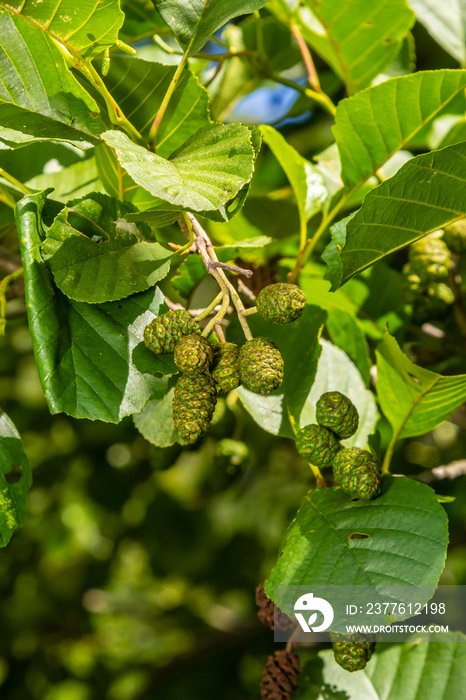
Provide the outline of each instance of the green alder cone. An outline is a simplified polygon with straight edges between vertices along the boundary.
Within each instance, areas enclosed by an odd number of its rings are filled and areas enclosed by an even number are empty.
[[[406,303],[409,304],[415,304],[423,296],[424,290],[423,282],[419,276],[413,272],[411,266],[408,262],[403,268],[402,273],[402,289]]]
[[[191,443],[196,441],[207,429],[212,418],[216,403],[216,391],[213,379],[204,373],[198,372],[184,374],[180,376],[176,384],[172,406],[174,424],[180,438],[185,442]]]
[[[279,350],[273,342],[267,338],[263,337],[257,337],[245,343],[240,350],[239,361],[240,376],[242,382],[246,388],[256,393],[267,395],[281,384],[284,374],[284,362]]]
[[[235,469],[241,467],[249,458],[250,454],[248,446],[244,442],[228,438],[224,438],[217,443],[215,449],[215,465],[224,468],[229,468],[230,473],[234,473]]]
[[[211,372],[217,387],[217,392],[228,392],[235,389],[240,385],[241,381],[239,365],[239,359],[240,349],[236,344],[228,342],[214,346],[213,352],[214,352],[213,366]]]
[[[406,303],[405,312],[410,316],[418,323],[423,323],[430,320],[441,320],[446,317],[455,298],[453,291],[445,282],[434,282],[426,283],[422,281],[420,277],[413,272],[411,267],[408,263],[403,269],[402,284]]]
[[[380,466],[378,462],[369,451],[354,447],[341,449],[335,457],[332,464],[334,477],[344,491],[348,492],[351,497],[360,499],[369,500],[375,498],[380,492],[382,481],[382,475]]]
[[[344,669],[350,672],[363,670],[373,655],[375,648],[375,643],[370,636],[361,634],[352,636],[351,639],[341,635],[330,633],[335,661]]]
[[[437,234],[433,235],[431,234],[412,244],[409,251],[409,263],[413,272],[420,277],[422,281],[426,283],[443,280],[447,278],[452,264],[451,254],[444,241],[437,237]]]
[[[322,468],[331,466],[334,460],[341,448],[340,443],[334,433],[321,425],[309,424],[298,431],[296,438],[296,446],[299,453],[306,460],[314,465]]]
[[[443,239],[449,250],[455,253],[460,254],[466,252],[466,219],[463,219],[445,227]]]
[[[190,313],[186,310],[182,310],[170,311],[158,317],[145,327],[144,334],[144,342],[146,346],[156,354],[173,352],[175,347],[182,337],[191,334],[201,334],[201,329],[197,323],[192,318]]]
[[[182,338],[175,347],[174,354],[174,359],[177,366],[180,371],[184,373],[198,371],[203,372],[208,370],[213,360],[214,353],[211,343],[199,334],[190,334]]]
[[[413,306],[412,316],[416,322],[421,323],[431,320],[441,320],[445,318],[449,312],[451,306],[455,299],[454,293],[447,284],[441,282],[439,283],[432,283],[426,288],[424,293]]]
[[[340,439],[345,439],[350,437],[357,432],[359,421],[359,416],[356,408],[349,398],[337,391],[323,393],[316,405],[316,418],[318,423],[334,432]]]
[[[275,324],[286,324],[295,321],[303,313],[306,303],[306,297],[304,293],[300,288],[293,284],[283,283],[271,284],[262,289],[256,299],[256,308],[258,312],[265,320]]]

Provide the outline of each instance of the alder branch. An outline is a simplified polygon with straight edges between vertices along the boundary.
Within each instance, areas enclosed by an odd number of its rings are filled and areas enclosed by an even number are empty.
[[[248,298],[251,302],[255,304],[256,300],[256,296],[250,288],[246,286],[242,280],[238,278],[238,291],[241,295],[242,294]],[[251,275],[253,274],[251,270]]]
[[[431,483],[437,481],[435,480],[454,479],[466,475],[466,459],[454,461],[448,464],[437,467],[430,470],[426,470],[412,477],[413,478],[423,483]]]
[[[186,309],[182,304],[174,302],[167,297],[165,297],[165,303],[171,311],[182,310],[188,310],[191,315],[196,318],[202,315],[206,316],[217,313],[221,309],[221,304],[218,303],[210,309],[208,313],[206,313],[206,309],[199,308],[197,309]],[[231,306],[228,309],[229,314],[234,310]]]

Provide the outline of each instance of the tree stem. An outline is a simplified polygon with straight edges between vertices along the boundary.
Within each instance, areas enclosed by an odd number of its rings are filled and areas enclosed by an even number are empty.
[[[188,60],[187,52],[185,52],[181,59],[173,76],[169,86],[157,113],[151,128],[149,135],[149,146],[152,151],[156,153],[156,143],[157,133],[172,96],[178,84],[180,78]]]
[[[269,78],[274,81],[287,87],[289,87],[295,90],[304,96],[319,104],[333,117],[336,115],[336,107],[328,96],[324,93],[320,93],[310,88],[305,88],[295,82],[283,77],[277,73],[271,72],[263,76]]]
[[[2,168],[0,166],[0,177],[2,177],[9,182],[16,188],[25,194],[33,194],[35,190],[31,189],[17,179]]]
[[[194,215],[190,213],[183,214],[190,222],[197,236],[195,239],[196,248],[201,256],[208,272],[216,279],[222,291],[226,288],[226,293],[230,296],[236,311],[245,336],[247,340],[251,340],[253,337],[246,319],[243,315],[245,308],[241,300],[237,291],[227,277],[222,269],[216,266],[212,266],[209,262],[219,263],[219,261],[209,237]]]

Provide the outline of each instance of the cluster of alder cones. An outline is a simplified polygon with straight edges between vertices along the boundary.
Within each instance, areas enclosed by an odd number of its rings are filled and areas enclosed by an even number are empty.
[[[378,461],[369,451],[355,447],[343,448],[339,441],[349,438],[356,433],[359,422],[358,411],[349,398],[337,391],[323,393],[316,405],[316,416],[317,424],[309,424],[300,429],[296,436],[296,447],[301,456],[310,463],[320,468],[332,467],[335,481],[354,499],[373,499],[379,495],[382,483],[382,472]]]
[[[441,229],[437,230],[412,244],[409,249],[409,261],[403,268],[403,283],[406,314],[412,317],[415,322],[422,323],[429,321],[441,321],[446,318],[458,292],[464,305],[465,298],[466,226],[466,218]]]
[[[186,309],[168,312],[156,318],[144,330],[145,345],[156,354],[174,352],[174,360],[181,373],[176,384],[172,408],[174,423],[181,441],[192,444],[207,430],[215,409],[217,393],[229,392],[241,385],[256,393],[267,395],[281,384],[284,374],[284,362],[280,351],[272,341],[265,337],[257,337],[247,341],[241,348],[230,342],[219,343],[215,345],[202,335],[202,328]],[[256,300],[256,310],[265,320],[275,324],[283,324],[295,321],[302,314],[307,300],[301,289],[294,284],[278,283],[269,285],[262,289]]]

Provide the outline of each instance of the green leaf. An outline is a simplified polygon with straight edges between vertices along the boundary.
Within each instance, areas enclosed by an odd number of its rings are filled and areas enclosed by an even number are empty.
[[[104,79],[106,85],[115,100],[135,127],[143,137],[148,137],[151,126],[158,111],[168,87],[176,70],[176,66],[169,66],[125,56],[117,56],[111,59],[110,71]],[[157,155],[167,157],[180,146],[201,127],[210,124],[208,109],[208,94],[206,89],[200,85],[198,78],[186,68],[180,77],[173,95],[157,132]]]
[[[357,432],[350,438],[343,441],[345,446],[367,447],[369,436],[374,432],[378,417],[378,413],[374,396],[366,387],[361,375],[356,367],[345,352],[331,343],[322,339],[320,343],[322,348],[316,375],[300,416],[300,427],[316,422],[315,406],[317,402],[323,393],[330,391],[339,391],[348,396],[357,408],[359,416],[359,424]]]
[[[133,420],[136,427],[146,440],[159,447],[166,448],[178,441],[178,436],[173,423],[172,412],[172,403],[174,392],[174,387],[160,400],[155,400],[148,402],[141,412],[137,415],[133,416]]]
[[[140,0],[122,0],[121,5],[125,18],[123,26],[120,34],[131,38],[154,34],[157,27],[160,33],[167,27],[160,16],[155,10],[150,2],[140,2]]]
[[[364,334],[354,313],[335,307],[333,307],[327,310],[327,320],[326,325],[331,339],[333,343],[344,351],[357,367],[366,387],[370,385],[370,374],[371,362],[369,352],[369,348]]]
[[[343,265],[341,253],[345,246],[348,227],[348,224],[355,215],[354,212],[332,226],[330,230],[331,234],[331,239],[329,243],[322,253],[322,257],[327,266],[325,278],[331,282],[333,291],[340,286],[343,270]]]
[[[48,36],[19,17],[1,11],[0,17],[0,120],[2,127],[0,134],[2,140],[24,144],[34,139],[58,139],[87,147],[106,128],[99,114],[98,106],[71,73],[59,51]]]
[[[155,7],[172,30],[177,40],[184,51],[191,56],[201,49],[211,36],[222,26],[235,17],[253,12],[264,6],[267,0],[209,0],[192,0],[188,3],[184,0],[152,0]]]
[[[438,151],[434,151],[411,159],[391,178],[372,190],[366,197],[361,208],[347,225],[346,243],[341,254],[342,265],[342,284],[356,274],[392,252],[408,245],[422,236],[466,216],[466,200],[464,196],[465,180],[466,141]]]
[[[4,8],[20,16],[39,29],[68,48],[79,53],[86,58],[92,58],[114,45],[118,39],[118,33],[124,21],[124,15],[119,6],[119,0],[108,0],[104,4],[86,1],[78,3],[68,0],[45,0],[41,2],[26,2],[22,0],[0,0],[0,8]]]
[[[395,339],[387,334],[377,350],[377,392],[381,408],[389,421],[397,439],[426,434],[451,416],[454,411],[466,401],[466,375],[451,376],[445,377],[416,365],[401,351]]]
[[[218,209],[229,202],[252,177],[255,153],[251,141],[251,133],[248,128],[237,124],[222,125],[217,123],[202,128],[191,137],[167,160],[135,144],[123,133],[109,130],[102,135],[106,143],[115,149],[121,164],[135,181],[155,196],[181,209],[189,208],[198,211]]]
[[[285,172],[294,191],[300,217],[301,230],[306,236],[306,224],[309,219],[322,209],[322,206],[328,195],[323,176],[315,166],[304,158],[291,146],[287,142],[283,136],[271,126],[261,125],[261,129],[264,141],[269,146]]]
[[[463,634],[451,632],[447,634],[416,634],[403,644],[378,644],[375,653],[367,667],[356,673],[349,673],[338,665],[334,659],[333,651],[329,649],[319,652],[318,658],[306,663],[299,677],[297,690],[293,696],[293,700],[391,700],[437,700],[449,698],[461,698],[466,684],[466,639]]]
[[[402,41],[414,22],[415,16],[408,6],[406,0],[374,0],[370,3],[365,0],[358,0],[350,3],[346,0],[304,0],[299,15],[300,28],[307,41],[333,69],[345,83],[347,91],[351,94],[365,87],[394,60],[400,49]]]
[[[150,398],[162,398],[166,390],[167,379],[154,379],[153,373],[159,371],[165,364],[144,347],[143,330],[159,312],[164,297],[157,288],[130,297],[122,301],[91,305],[70,300],[61,293],[54,284],[51,272],[39,252],[44,236],[41,216],[47,192],[24,197],[16,206],[16,216],[24,268],[25,287],[29,324],[38,371],[47,402],[52,413],[64,412],[78,418],[119,422],[124,416],[139,412]]]
[[[385,477],[381,495],[371,502],[361,500],[354,502],[339,488],[318,489],[310,491],[288,529],[281,545],[281,554],[266,583],[266,593],[273,599],[275,585],[371,585],[382,593],[387,586],[398,585],[414,587],[436,585],[444,566],[448,540],[447,517],[443,508],[437,501],[434,491],[430,487],[405,477]],[[359,540],[349,540],[349,534],[362,531],[370,537]]]
[[[300,415],[313,383],[321,350],[318,340],[325,318],[325,312],[316,306],[307,305],[305,311],[299,319],[291,324],[282,326],[271,324],[255,315],[248,319],[254,336],[265,336],[271,339],[280,349],[285,365],[284,383],[270,396],[266,397],[253,393],[242,387],[238,391],[241,399],[247,409],[264,429],[275,434],[290,434],[288,421],[298,427]],[[271,415],[267,416],[269,410]]]
[[[208,274],[202,261],[199,255],[189,255],[179,267],[176,273],[171,280],[171,284],[183,298],[188,299],[191,294],[198,285],[206,276]]]
[[[13,532],[24,524],[26,513],[26,497],[32,482],[31,472],[27,458],[23,448],[20,436],[13,423],[6,414],[0,411],[0,547],[6,546],[10,540]]]
[[[103,192],[103,188],[96,165],[96,159],[94,157],[74,163],[68,167],[55,172],[40,174],[26,181],[26,185],[34,190],[41,191],[48,188],[53,188],[53,198],[58,201],[64,203],[68,202],[72,199],[77,199],[91,192]]]
[[[461,64],[465,64],[466,58],[465,38],[466,30],[466,6],[463,0],[443,0],[439,3],[435,0],[409,0],[409,4],[416,14],[417,18],[440,45],[446,51]]]
[[[135,211],[135,207],[128,202],[122,202],[102,194],[94,193],[71,203],[60,212],[47,232],[47,236],[42,246],[43,259],[47,261],[53,274],[55,283],[66,296],[77,301],[92,303],[100,303],[119,300],[152,287],[169,273],[172,250],[153,240],[148,226],[129,223],[125,218],[126,214]]]
[[[466,70],[439,70],[420,72],[413,75],[397,77],[363,91],[353,97],[341,101],[337,108],[335,125],[332,129],[340,152],[342,167],[342,177],[346,186],[350,188],[355,186],[372,175],[399,150],[403,148],[459,94],[464,91],[466,84]]]

